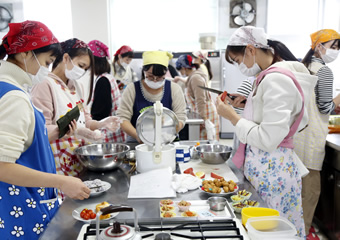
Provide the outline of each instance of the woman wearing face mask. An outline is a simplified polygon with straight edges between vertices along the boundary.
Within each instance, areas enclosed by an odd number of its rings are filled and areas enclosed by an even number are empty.
[[[291,54],[287,48],[277,42],[268,39],[263,29],[249,26],[245,26],[236,30],[231,37],[226,50],[226,60],[230,63],[237,65],[241,72],[248,76],[257,76],[254,89],[247,99],[243,117],[239,116],[227,101],[222,102],[220,96],[216,99],[217,110],[220,115],[230,121],[235,127],[235,132],[241,143],[232,160],[238,168],[244,166],[244,175],[252,184],[269,207],[278,210],[281,216],[285,217],[294,224],[300,237],[305,237],[305,232],[301,199],[301,171],[298,157],[294,154],[293,135],[304,128],[308,122],[308,117],[304,102],[308,102],[316,82],[316,77],[310,75],[308,70],[303,64],[296,61],[283,61],[285,54]]]
[[[118,84],[119,88],[121,92],[121,94],[128,84],[134,82],[138,80],[136,73],[133,70],[129,65],[131,62],[133,58],[133,51],[130,46],[123,45],[122,47],[118,49],[114,55],[114,59],[112,64],[113,66],[113,75],[115,78]]]
[[[340,42],[340,34],[331,29],[324,29],[311,34],[311,48],[301,62],[309,69],[312,74],[317,76],[318,80],[312,95],[312,99],[308,104],[308,113],[310,120],[306,129],[295,136],[294,140],[296,153],[307,167],[310,173],[302,179],[302,201],[304,212],[304,216],[306,228],[306,232],[312,240],[312,232],[309,232],[320,194],[321,188],[320,172],[322,168],[323,162],[325,155],[325,147],[328,130],[329,115],[340,103],[340,94],[333,99],[333,83],[334,79],[332,71],[326,64],[335,60],[339,54]]]
[[[200,86],[206,86],[207,88],[208,76],[200,69],[200,65],[193,63],[192,57],[189,55],[180,55],[176,63],[176,68],[180,71],[183,76],[188,76],[186,83],[186,91],[185,95],[187,104],[190,109],[195,112],[198,112],[200,116],[204,119],[205,124],[200,126],[200,139],[219,140],[219,118],[217,113],[216,108],[211,99],[209,92],[199,87]]]
[[[37,107],[43,111],[45,118],[50,141],[53,152],[58,173],[64,175],[78,176],[83,168],[81,164],[74,153],[74,149],[85,144],[85,142],[101,141],[102,135],[93,130],[105,128],[115,132],[119,126],[119,118],[111,116],[100,121],[92,120],[86,108],[85,104],[90,102],[92,95],[92,90],[88,100],[84,99],[84,92],[82,84],[77,81],[87,70],[91,69],[91,79],[93,78],[93,72],[94,63],[92,51],[88,48],[87,44],[80,40],[74,38],[61,43],[62,50],[62,54],[57,57],[53,64],[52,71],[44,81],[36,85],[32,90],[32,101]],[[80,107],[80,115],[77,121],[77,128],[74,135],[63,137],[59,139],[59,134],[53,135],[54,129],[58,128],[56,121],[77,105]],[[93,81],[91,80],[91,89]]]
[[[167,71],[168,62],[172,58],[172,54],[164,51],[148,51],[143,53],[143,58],[142,79],[133,84],[129,84],[123,94],[120,108],[118,110],[118,115],[122,120],[121,128],[128,134],[127,141],[130,142],[141,142],[137,135],[136,128],[136,122],[139,115],[147,108],[152,106],[157,101],[161,101],[164,107],[166,107],[173,111],[177,116],[179,120],[179,126],[177,126],[177,132],[179,132],[184,126],[186,119],[186,114],[185,110],[186,106],[184,96],[180,86],[164,78]]]
[[[53,156],[46,132],[44,115],[33,106],[28,95],[24,89],[24,85],[31,86],[33,81],[47,74],[46,70],[60,52],[60,45],[52,33],[44,24],[34,21],[26,21],[21,23],[10,23],[8,33],[3,39],[0,51],[2,57],[8,56],[6,61],[0,59],[0,206],[0,233],[1,239],[23,238],[37,240],[60,206],[56,200],[56,193],[57,187],[67,195],[75,199],[83,199],[89,197],[90,190],[77,178],[57,175]]]
[[[119,107],[121,99],[121,95],[116,81],[110,73],[111,71],[110,64],[108,60],[110,56],[108,47],[103,43],[98,40],[94,40],[89,42],[89,46],[93,53],[94,57],[95,66],[94,67],[96,78],[92,95],[92,99],[89,105],[91,112],[92,119],[99,121],[109,116],[115,116]],[[109,131],[106,129],[100,129],[104,135],[105,142],[125,142],[126,137],[124,132],[119,129],[115,132]]]

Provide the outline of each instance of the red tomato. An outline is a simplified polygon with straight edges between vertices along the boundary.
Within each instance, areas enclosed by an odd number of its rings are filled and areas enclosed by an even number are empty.
[[[96,217],[96,213],[92,212],[90,215],[91,220],[92,219],[95,219]]]
[[[223,178],[223,177],[213,172],[211,172],[211,177],[216,179],[220,179]]]
[[[90,215],[86,213],[83,218],[83,219],[88,220],[90,219]]]
[[[193,172],[193,168],[189,168],[185,170],[184,173],[189,174]]]
[[[83,210],[80,214],[80,217],[83,218],[84,218],[85,213],[86,214]]]

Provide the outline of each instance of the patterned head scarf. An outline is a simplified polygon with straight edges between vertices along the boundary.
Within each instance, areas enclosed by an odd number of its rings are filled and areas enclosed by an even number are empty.
[[[76,38],[72,38],[72,39],[67,40],[61,43],[61,48],[62,46],[63,53],[69,53],[71,49],[78,48],[85,48],[89,49],[88,45],[84,42]]]
[[[28,20],[20,23],[9,23],[9,31],[3,38],[3,44],[5,48],[8,55],[14,54],[22,52],[26,52],[32,50],[47,46],[52,44],[59,43],[57,39],[53,34],[48,28],[47,26],[40,22]]]
[[[182,67],[185,68],[190,68],[190,69],[194,67],[192,63],[192,57],[189,55],[180,55],[177,60],[176,63],[176,67],[177,69],[181,69]]]
[[[200,50],[192,52],[193,56],[197,58],[198,58],[198,57],[202,59],[204,63],[207,59],[208,61],[208,52],[204,50]]]
[[[133,52],[132,48],[126,45],[123,45],[122,47],[118,49],[114,55],[115,56],[117,55],[121,55],[128,52]]]
[[[108,57],[110,60],[110,56],[108,47],[103,43],[98,40],[93,40],[88,43],[88,45],[89,47],[93,53],[94,56],[99,57]]]
[[[311,39],[311,48],[314,50],[316,46],[320,43],[322,43],[337,39],[340,39],[340,34],[334,30],[330,29],[322,29],[310,35]]]
[[[158,64],[168,67],[169,63],[169,60],[172,59],[173,55],[169,52],[163,51],[147,51],[142,54],[143,59],[143,66],[151,64]]]
[[[271,49],[267,42],[267,36],[263,28],[261,28],[250,26],[244,26],[239,28],[232,34],[232,35],[228,44],[228,46],[247,46],[248,44],[252,45],[257,48]]]

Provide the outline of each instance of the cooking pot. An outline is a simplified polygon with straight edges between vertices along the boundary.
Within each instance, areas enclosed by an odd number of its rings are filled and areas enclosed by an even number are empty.
[[[136,146],[136,152],[137,172],[145,172],[151,170],[170,166],[174,172],[175,170],[176,162],[176,150],[174,145],[170,144],[176,137],[177,135],[176,129],[179,124],[178,119],[174,112],[164,107],[160,101],[156,101],[153,106],[144,111],[138,118],[136,128],[138,136],[143,142],[143,144]]]
[[[154,148],[149,146],[145,144],[141,144],[141,145],[136,146],[136,163],[137,165],[136,170],[141,173],[156,169],[168,167],[170,166],[173,172],[176,168],[176,149],[174,145],[172,144],[165,145],[161,147],[161,161],[155,161],[154,156]]]
[[[97,213],[96,220],[96,239],[99,240],[113,240],[111,239],[118,240],[140,240],[142,239],[139,233],[138,219],[136,210],[133,208],[129,206],[113,206],[111,205],[107,207],[102,209]],[[126,225],[122,225],[118,222],[113,223],[113,225],[106,228],[102,230],[100,234],[99,233],[100,220],[100,216],[103,215],[114,213],[115,212],[134,212],[134,228],[130,226]]]

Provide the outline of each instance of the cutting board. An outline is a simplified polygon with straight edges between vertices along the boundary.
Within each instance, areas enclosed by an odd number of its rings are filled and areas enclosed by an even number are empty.
[[[191,167],[195,173],[201,171],[205,173],[205,179],[214,179],[210,177],[211,172],[213,172],[223,177],[226,181],[232,180],[237,183],[239,182],[238,178],[237,177],[227,164],[228,163],[216,164],[208,164],[204,163],[200,160],[190,160],[189,162],[185,163],[179,163],[179,166],[182,174],[186,169],[187,169]]]

